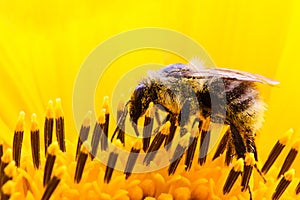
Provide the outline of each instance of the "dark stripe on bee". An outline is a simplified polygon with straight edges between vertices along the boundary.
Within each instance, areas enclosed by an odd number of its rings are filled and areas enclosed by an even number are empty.
[[[226,97],[227,102],[230,102],[241,97],[244,94],[248,92],[249,83],[238,81],[224,81],[225,85]]]
[[[229,106],[230,106],[230,108],[233,113],[230,114],[237,114],[246,110],[252,106],[255,102],[255,101],[254,97],[247,97],[247,98],[239,100],[235,102],[231,102]]]

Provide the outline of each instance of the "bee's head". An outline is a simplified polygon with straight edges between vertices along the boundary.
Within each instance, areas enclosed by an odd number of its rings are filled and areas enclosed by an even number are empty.
[[[131,96],[129,107],[129,112],[130,118],[132,123],[137,124],[138,119],[144,114],[145,110],[147,107],[145,99],[146,95],[146,86],[143,84],[139,84],[135,89],[132,95]]]

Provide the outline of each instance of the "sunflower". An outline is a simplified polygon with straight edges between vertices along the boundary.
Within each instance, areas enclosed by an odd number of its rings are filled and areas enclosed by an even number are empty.
[[[300,147],[296,140],[299,138],[297,117],[299,112],[297,81],[299,60],[296,53],[299,45],[300,23],[300,3],[296,0],[282,1],[227,2],[223,1],[210,1],[136,2],[132,1],[102,2],[97,1],[79,2],[65,2],[55,1],[47,2],[29,1],[25,2],[1,1],[0,14],[0,36],[1,98],[0,128],[2,141],[1,176],[1,198],[30,199],[50,198],[57,199],[177,199],[249,199],[249,192],[241,192],[239,185],[240,180],[233,181],[244,168],[239,160],[233,162],[231,166],[226,166],[222,157],[211,162],[209,158],[203,167],[194,162],[189,172],[185,171],[184,163],[180,162],[174,175],[169,177],[167,167],[149,173],[124,175],[121,171],[108,169],[106,165],[92,158],[89,154],[93,147],[85,144],[76,151],[80,126],[73,119],[72,97],[77,74],[84,60],[97,45],[114,35],[133,29],[147,27],[158,27],[171,29],[191,37],[205,48],[218,66],[248,71],[277,79],[281,82],[279,88],[262,87],[261,91],[269,107],[265,116],[265,122],[257,137],[259,156],[258,168],[261,169],[273,147],[277,145],[285,147],[265,176],[267,184],[254,168],[250,184],[252,194],[255,199],[269,198],[282,195],[283,199],[294,199],[299,198],[294,189],[299,188],[299,157],[280,178],[276,178],[287,157]],[[105,87],[98,85],[96,96],[86,97],[95,99],[96,120],[89,114],[84,118],[82,126],[86,128],[90,126],[92,131],[94,123],[104,127],[106,113],[116,114],[116,110],[101,102],[105,94],[113,98],[115,86],[125,73],[144,63],[159,63],[165,65],[184,61],[178,55],[146,49],[127,54],[115,60],[107,74]],[[60,132],[58,139],[54,136],[51,144],[44,149],[44,137],[43,132],[46,120],[54,122],[53,133]],[[224,196],[222,189],[228,177],[231,178],[228,183],[235,183]],[[128,152],[141,150],[142,146],[137,142],[127,149]],[[116,154],[111,153],[106,155],[106,164],[113,161]],[[113,135],[114,121],[109,121],[109,135]],[[291,126],[296,131],[292,135],[290,130],[285,133]],[[250,167],[253,159],[250,154],[248,160]]]

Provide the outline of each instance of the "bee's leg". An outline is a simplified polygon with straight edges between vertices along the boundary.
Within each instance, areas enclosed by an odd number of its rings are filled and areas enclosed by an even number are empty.
[[[246,134],[245,136],[246,142],[246,146],[247,152],[251,153],[252,155],[253,153],[254,158],[252,159],[256,159],[252,162],[254,163],[253,165],[256,170],[260,175],[264,181],[265,183],[266,181],[266,180],[263,174],[263,172],[259,169],[258,168],[256,163],[258,160],[258,158],[256,146],[254,138],[256,137],[254,137],[255,135],[253,134]]]
[[[254,139],[255,135],[253,134],[245,134],[246,147],[246,151],[254,154],[255,161],[259,161],[258,160],[256,145]]]
[[[242,136],[238,130],[235,126],[236,125],[230,124],[230,128],[231,134],[233,140],[233,144],[235,148],[236,156],[237,154],[238,159],[240,158],[244,158],[246,151],[246,147],[244,143],[243,137]]]
[[[258,170],[259,174],[262,174],[256,165],[257,159],[257,154],[256,145],[254,139],[254,134],[252,133],[246,133],[243,140],[241,133],[240,135],[235,126],[231,124],[230,129],[232,133],[233,141],[238,158],[243,158],[244,160],[244,171],[242,175],[242,182],[241,187],[242,185],[242,191],[243,191],[247,190],[249,182],[253,169],[254,167]],[[264,177],[263,178],[265,181]]]

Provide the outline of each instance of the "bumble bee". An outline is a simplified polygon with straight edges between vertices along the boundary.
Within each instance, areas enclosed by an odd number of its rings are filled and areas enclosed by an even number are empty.
[[[200,146],[200,154],[198,162],[202,165],[205,162],[209,140],[209,136],[210,132],[203,122],[209,122],[229,125],[229,129],[223,137],[213,158],[214,159],[221,155],[226,150],[226,163],[229,164],[234,156],[238,158],[245,158],[246,153],[252,153],[257,161],[258,159],[255,138],[257,130],[261,127],[263,120],[263,113],[265,109],[265,105],[261,97],[258,89],[256,83],[272,85],[277,85],[279,82],[267,78],[260,75],[230,69],[220,68],[209,68],[205,67],[199,62],[195,63],[191,62],[187,64],[172,64],[157,71],[149,72],[147,76],[141,79],[139,83],[136,87],[124,109],[123,116],[119,119],[117,128],[114,133],[113,137],[125,123],[126,115],[129,114],[132,125],[138,136],[137,121],[144,115],[148,108],[150,103],[157,105],[168,114],[165,120],[171,122],[170,132],[174,133],[177,126],[183,136],[187,131],[185,127],[194,116],[194,124],[198,121],[199,132],[201,132]],[[193,155],[196,146],[190,143],[192,149],[188,148],[187,150],[186,171],[190,168]],[[156,148],[144,148],[145,152],[150,153],[159,148],[155,142]],[[174,136],[171,134],[166,140],[171,141]],[[174,169],[170,169],[169,174],[174,173]],[[208,140],[204,140],[208,134]],[[179,161],[172,160],[173,163]]]

